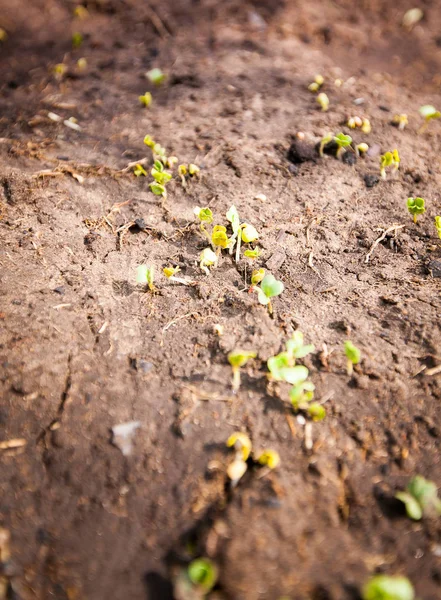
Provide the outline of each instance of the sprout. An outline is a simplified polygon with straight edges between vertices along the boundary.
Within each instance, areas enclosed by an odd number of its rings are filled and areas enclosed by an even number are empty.
[[[238,248],[236,252],[236,262],[238,262],[240,255],[240,240],[237,238],[240,238],[239,234],[240,228],[240,220],[238,212],[235,206],[232,205],[226,214],[226,218],[231,224],[233,234],[230,239],[231,241],[230,250],[230,254],[232,254],[234,249],[235,244],[237,244]]]
[[[426,209],[425,208],[425,199],[418,197],[414,198],[407,198],[407,206],[409,213],[413,216],[413,220],[416,225],[417,222],[417,216],[424,213]]]
[[[216,265],[218,257],[212,249],[207,247],[201,253],[199,259],[200,263],[200,268],[209,276],[209,271],[208,267]]]
[[[307,410],[309,402],[313,399],[315,387],[313,383],[305,380],[292,387],[289,393],[290,400],[294,410]]]
[[[153,98],[151,93],[150,92],[146,92],[144,95],[140,95],[139,98],[140,103],[144,106],[147,107],[148,107],[151,105],[152,101]]]
[[[257,353],[253,351],[235,350],[228,354],[228,360],[232,368],[233,374],[233,392],[235,393],[239,390],[240,384],[240,367],[245,366],[249,359],[256,357]]]
[[[268,310],[271,315],[272,309],[271,298],[275,297],[281,294],[284,290],[284,286],[283,282],[276,280],[274,276],[270,274],[266,274],[261,283],[260,287],[257,287],[258,299],[259,303],[265,306],[268,306]]]
[[[275,469],[280,463],[280,457],[277,451],[271,449],[267,449],[262,451],[262,452],[257,459],[257,462],[263,466],[267,466],[271,469]]]
[[[82,33],[76,32],[72,35],[72,47],[75,49],[79,48],[82,44],[84,40]]]
[[[361,357],[361,352],[351,341],[347,340],[344,344],[344,349],[347,360],[347,373],[350,377],[353,372],[353,366],[359,364]]]
[[[156,195],[162,196],[166,199],[167,195],[165,187],[163,184],[155,183],[157,182],[153,182],[149,184],[149,186],[150,190]]]
[[[180,267],[178,266],[174,267],[165,267],[163,270],[164,275],[168,278],[172,278],[174,276],[179,272],[180,272]]]
[[[79,19],[86,19],[89,15],[87,8],[81,5],[78,5],[74,10],[74,16]]]
[[[361,129],[363,133],[367,134],[371,133],[371,129],[372,129],[370,121],[366,118],[363,118],[362,122]]]
[[[150,80],[150,82],[157,86],[161,85],[164,81],[166,76],[165,75],[159,68],[153,68],[153,69],[149,71],[146,73],[146,77]]]
[[[369,148],[368,144],[366,143],[361,143],[357,145],[356,146],[356,152],[357,156],[363,156],[368,152]]]
[[[252,444],[250,438],[245,433],[239,432],[231,434],[226,443],[227,448],[234,448],[243,461],[245,461],[249,458],[252,448]]]
[[[396,576],[378,575],[371,578],[364,586],[362,592],[362,600],[415,600],[415,596],[413,586],[407,578],[402,576]]]
[[[190,176],[199,175],[200,173],[200,169],[197,165],[193,164],[190,163],[188,166],[188,171]]]
[[[247,470],[247,465],[245,461],[240,458],[236,458],[227,468],[227,474],[230,480],[231,480],[232,486],[235,486],[238,482],[243,476]]]
[[[352,129],[359,128],[361,128],[363,123],[363,121],[360,117],[356,116],[354,117],[350,117],[347,122],[347,126]]]
[[[167,163],[166,151],[164,147],[154,141],[154,140],[150,135],[146,135],[144,139],[144,143],[150,148],[151,148],[154,158],[159,158],[163,164]]]
[[[408,118],[407,114],[396,114],[393,119],[392,123],[397,126],[399,130],[404,130],[405,128],[408,124]]]
[[[434,482],[428,480],[421,476],[417,475],[411,479],[405,491],[396,493],[395,497],[405,504],[407,515],[414,520],[420,520],[424,515],[433,516],[441,514],[441,501],[438,497],[437,487]]]
[[[272,379],[276,381],[284,381],[294,386],[297,386],[305,382],[309,375],[309,371],[304,365],[295,365],[294,362],[287,352],[283,352],[268,359],[267,364]]]
[[[187,167],[186,165],[182,164],[178,166],[178,173],[181,179],[182,184],[184,188],[185,188],[187,184],[186,181],[186,176],[188,172]]]
[[[194,210],[194,214],[199,218],[201,222],[206,222],[207,224],[211,224],[213,220],[213,216],[212,211],[208,207],[204,208],[195,207]]]
[[[439,237],[441,240],[441,216],[435,216],[435,227],[437,231]]]
[[[441,117],[441,112],[437,110],[434,106],[430,105],[423,105],[419,110],[420,115],[425,119],[425,127],[432,119],[437,119]]]
[[[342,154],[346,152],[346,148],[349,147],[352,142],[352,140],[351,136],[343,134],[344,133],[339,133],[339,134],[333,137],[333,141],[337,144],[338,148],[336,154],[337,158],[341,158]]]
[[[162,162],[156,159],[153,166],[151,170],[151,174],[157,183],[164,185],[171,180],[172,176],[169,172],[164,170],[164,166]]]
[[[306,411],[307,413],[311,418],[314,422],[318,422],[324,420],[326,416],[326,410],[321,404],[317,402],[313,402],[307,407]]]
[[[224,249],[229,247],[229,243],[230,241],[226,233],[226,227],[220,225],[216,225],[213,229],[211,237],[211,242],[214,246],[218,247],[219,251],[223,248]]]
[[[333,141],[334,137],[332,133],[330,133],[325,136],[324,136],[320,142],[319,149],[319,154],[322,158],[324,155],[324,149],[326,145]]]
[[[316,93],[324,83],[324,79],[323,76],[319,74],[315,76],[314,81],[309,85],[308,86],[308,90],[314,93]]]
[[[199,558],[194,560],[189,564],[187,573],[190,580],[194,585],[201,589],[204,594],[207,594],[215,586],[218,576],[218,572],[216,567],[211,560],[204,558]]]
[[[287,341],[286,345],[287,351],[293,359],[303,358],[315,350],[315,346],[311,344],[307,345],[303,345],[304,337],[303,333],[299,331],[295,331],[292,337]]]
[[[68,66],[63,63],[59,63],[54,66],[53,71],[57,79],[62,79],[62,78],[66,73],[68,68],[66,67]]]
[[[259,248],[254,248],[256,249],[249,249],[245,250],[244,255],[245,257],[253,259],[257,258],[260,256],[260,252]]]
[[[134,175],[138,177],[143,176],[147,176],[147,173],[141,164],[136,164],[134,167]]]
[[[177,162],[178,162],[178,158],[174,156],[172,156],[167,158],[167,167],[171,169],[172,169]]]
[[[393,168],[393,172],[397,171],[400,163],[400,159],[397,148],[392,151],[388,151],[380,157],[380,173],[382,178],[386,180],[386,168],[391,167]]]
[[[137,268],[136,283],[142,285],[147,285],[151,291],[155,291],[154,280],[154,266],[149,267],[146,265],[139,265]]]
[[[320,106],[323,112],[324,112],[328,111],[330,102],[328,97],[327,94],[323,93],[318,94],[317,98],[316,99],[317,102]]]
[[[255,286],[261,282],[265,276],[265,269],[261,268],[257,270],[253,270],[251,276],[251,282],[252,286]]]
[[[241,228],[241,236],[242,240],[244,243],[248,243],[256,241],[258,239],[259,235],[256,229],[252,225],[248,224],[242,224]]]
[[[83,57],[79,59],[78,58],[77,65],[78,69],[83,70],[85,70],[86,69],[88,65],[87,60]]]
[[[154,140],[153,139],[150,135],[146,135],[143,141],[145,142],[143,143],[152,149],[155,144]]]

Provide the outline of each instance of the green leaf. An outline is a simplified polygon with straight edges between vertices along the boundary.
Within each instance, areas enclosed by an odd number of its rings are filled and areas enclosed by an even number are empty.
[[[155,85],[159,86],[160,85],[164,82],[166,76],[165,75],[159,68],[154,68],[152,69],[146,73],[146,77]]]
[[[153,182],[149,184],[150,189],[155,195],[159,195],[166,196],[166,191],[165,186],[159,183]]]
[[[322,405],[317,402],[314,402],[309,405],[307,409],[307,413],[312,419],[312,420],[316,422],[321,421],[326,417],[326,410]]]
[[[293,387],[292,387],[289,393],[290,398],[293,408],[296,409],[302,408],[305,406],[313,399],[315,387],[313,383],[309,381],[305,381]]]
[[[249,243],[254,241],[258,239],[259,235],[257,231],[253,225],[249,224],[243,224],[241,227],[241,233],[242,241],[246,243]]]
[[[349,146],[352,142],[352,140],[351,136],[343,134],[344,133],[338,133],[334,138],[334,140],[340,148],[344,148]]]
[[[407,207],[410,214],[415,215],[423,214],[425,211],[425,200],[422,198],[418,197],[412,198],[412,197],[407,199]]]
[[[235,350],[228,354],[228,361],[232,367],[242,367],[247,363],[249,359],[257,357],[257,353],[253,351]]]
[[[284,284],[280,281],[276,280],[274,276],[268,273],[264,278],[261,283],[261,289],[267,298],[271,298],[280,295],[284,290]]]
[[[210,559],[203,558],[198,558],[191,562],[188,567],[188,577],[193,584],[202,588],[207,593],[213,588],[216,583],[218,574],[217,569]]]
[[[285,367],[280,370],[281,379],[294,386],[306,380],[309,374],[309,370],[305,366],[301,365],[299,365],[292,367]]]
[[[351,363],[355,365],[359,363],[361,359],[361,353],[360,351],[351,341],[347,340],[344,344],[344,348],[345,354],[348,359]]]
[[[195,215],[201,220],[199,221],[205,222],[209,224],[212,223],[213,219],[213,214],[211,210],[208,207],[204,208],[195,207],[194,210]]]
[[[423,517],[423,512],[421,507],[418,501],[410,494],[406,492],[398,492],[394,497],[399,500],[405,504],[406,514],[407,512],[408,517],[414,520],[419,520]]]
[[[304,338],[303,333],[299,331],[295,331],[292,337],[287,341],[286,346],[288,352],[295,358],[302,358],[315,350],[314,345],[308,345],[304,346],[303,343]]]
[[[227,220],[231,223],[233,234],[237,235],[239,228],[240,224],[240,220],[238,212],[235,206],[233,204],[227,212],[226,215]]]
[[[258,298],[259,303],[265,306],[269,304],[270,302],[270,300],[266,295],[261,289],[260,287],[256,287],[255,289],[257,290]]]
[[[362,596],[362,600],[415,600],[415,595],[413,587],[409,580],[405,577],[401,576],[395,576],[379,575],[374,577],[363,587]]]
[[[430,105],[423,105],[419,110],[421,116],[427,121],[441,117],[441,112],[437,110],[434,106]]]

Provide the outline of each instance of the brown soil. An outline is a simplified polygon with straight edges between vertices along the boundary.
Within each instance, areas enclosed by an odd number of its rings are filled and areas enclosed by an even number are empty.
[[[417,472],[441,485],[440,435],[441,374],[429,376],[424,371],[441,363],[440,249],[432,218],[441,212],[440,122],[433,122],[425,135],[417,135],[421,104],[441,105],[441,1],[420,1],[426,18],[408,34],[400,25],[403,14],[413,3],[338,0],[226,2],[210,0],[157,3],[134,0],[90,0],[88,20],[73,18],[74,2],[58,0],[0,0],[0,24],[10,36],[1,46],[0,188],[1,282],[0,311],[0,441],[25,439],[26,446],[1,450],[0,525],[11,534],[11,559],[3,565],[10,597],[22,599],[170,599],[174,567],[200,555],[212,558],[220,573],[216,599],[356,600],[365,579],[373,572],[406,574],[423,600],[441,598],[441,527],[437,520],[410,521],[392,497]],[[227,254],[208,278],[198,269],[197,258],[204,245],[193,219],[193,206],[210,206],[219,223],[233,202],[243,218],[260,230],[262,253],[255,266],[266,267],[285,283],[285,291],[274,303],[274,319],[246,289],[252,262],[236,264]],[[305,428],[290,411],[285,388],[271,394],[266,385],[266,362],[298,328],[317,351],[304,360],[328,412],[326,420],[312,425],[313,448],[305,448]],[[312,143],[328,132],[348,131],[341,123],[353,113],[370,116],[373,133],[352,135],[384,151],[398,147],[402,160],[399,174],[368,189],[364,175],[378,175],[378,154],[349,165],[330,156],[294,166],[285,158],[293,136],[301,130]],[[142,140],[148,132],[182,161],[199,163],[203,177],[184,190],[178,181],[171,182],[165,204],[148,191],[148,180],[120,170],[149,154]],[[251,468],[234,491],[227,486],[225,440],[235,429],[248,432],[256,448],[272,447],[281,454],[281,466],[269,474]],[[227,352],[238,346],[257,350],[259,356],[244,369],[240,393],[232,400]],[[307,87],[317,72],[347,82],[339,89],[329,82],[330,112],[321,113]],[[111,426],[133,420],[141,421],[130,457],[112,444]],[[169,75],[149,110],[139,107],[137,96],[150,88],[143,73],[158,65]],[[144,293],[134,284],[137,264],[155,265],[158,293]],[[348,337],[362,349],[363,359],[352,378],[347,377],[341,345]],[[180,265],[184,276],[198,280],[195,288],[169,283],[160,273],[166,264]],[[426,198],[428,212],[414,225],[404,205],[411,194]],[[48,111],[78,119],[81,132],[47,119]],[[381,231],[395,224],[406,226],[379,243],[366,263],[366,255]],[[409,113],[409,125],[403,132],[389,124],[395,113]],[[58,82],[50,69],[60,61],[68,65],[68,73]],[[140,218],[148,227],[117,232],[118,227]],[[81,30],[84,44],[72,52],[71,34]],[[75,65],[81,56],[89,62],[83,73]],[[213,331],[217,323],[225,327],[222,337]]]

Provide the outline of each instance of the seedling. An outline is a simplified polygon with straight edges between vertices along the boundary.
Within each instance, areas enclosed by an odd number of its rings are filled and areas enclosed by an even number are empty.
[[[280,457],[277,451],[271,449],[267,449],[262,451],[262,453],[258,456],[257,461],[261,465],[269,467],[271,469],[275,469],[280,463]]]
[[[253,351],[235,350],[228,354],[228,360],[232,368],[233,374],[233,383],[232,387],[235,394],[239,390],[241,381],[240,370],[241,367],[246,365],[249,359],[255,358],[257,354]]]
[[[359,128],[361,128],[363,123],[363,119],[358,116],[354,116],[356,117],[350,117],[347,122],[347,126],[352,129]]]
[[[357,156],[363,156],[368,152],[369,148],[368,144],[366,143],[361,143],[357,145],[356,146],[355,148]]]
[[[151,174],[157,183],[164,185],[170,181],[172,177],[171,173],[165,171],[163,163],[159,160],[155,160],[151,172]]]
[[[396,576],[378,575],[371,578],[364,586],[362,592],[362,600],[415,600],[415,595],[413,587],[410,581],[405,576]]]
[[[225,249],[229,247],[230,241],[226,233],[226,227],[220,225],[216,225],[213,229],[211,237],[211,242],[218,250],[218,256],[220,253],[221,249]]]
[[[388,151],[380,157],[380,174],[383,179],[386,179],[386,169],[392,166],[392,173],[398,170],[400,163],[400,159],[397,148],[392,151]]]
[[[411,479],[405,491],[399,492],[394,496],[405,504],[406,512],[409,517],[414,520],[419,520],[424,516],[436,516],[441,515],[441,501],[438,497],[438,492],[437,487],[434,482],[428,480],[421,476],[417,475]]]
[[[147,72],[146,75],[150,82],[157,86],[160,86],[164,81],[166,77],[164,73],[158,68],[153,68],[153,69]]]
[[[369,119],[365,118],[363,118],[361,127],[361,131],[366,134],[367,134],[371,133],[371,129],[372,129]]]
[[[238,432],[231,435],[228,439],[226,445],[230,448],[234,448],[235,452],[235,459],[228,467],[227,474],[233,486],[235,486],[247,470],[247,466],[246,462],[250,455],[252,447],[251,441],[247,435],[240,432]]]
[[[251,287],[249,291],[251,292],[255,286],[259,284],[263,279],[265,276],[265,269],[261,268],[260,269],[254,270],[252,271],[251,278]]]
[[[316,99],[317,102],[320,106],[322,111],[324,112],[328,111],[330,102],[328,97],[326,93],[323,92],[319,94],[318,95]]]
[[[316,75],[313,82],[309,85],[308,86],[308,90],[314,93],[318,92],[324,82],[324,78],[322,75],[318,74],[319,75]]]
[[[166,164],[168,168],[172,169],[177,162],[178,162],[178,158],[174,156],[170,156],[172,157],[167,157],[167,159]]]
[[[208,275],[210,274],[209,267],[216,265],[218,256],[215,253],[211,248],[205,248],[201,253],[199,259],[200,268]]]
[[[160,159],[163,164],[167,164],[166,150],[160,144],[156,143],[150,135],[146,135],[144,139],[144,143],[150,148],[151,148],[154,159]]]
[[[165,198],[167,197],[167,193],[164,185],[154,182],[153,182],[149,184],[150,191],[151,190],[155,195],[162,196]]]
[[[146,171],[141,164],[136,164],[134,168],[134,175],[137,177],[143,176],[147,176],[147,172]]]
[[[230,254],[233,254],[234,246],[238,237],[240,228],[240,220],[238,212],[235,206],[233,204],[227,212],[226,215],[227,220],[231,223],[233,234],[230,239],[231,241],[230,250]],[[237,258],[236,261],[237,263]]]
[[[83,71],[84,70],[86,69],[88,65],[87,60],[83,57],[79,59],[78,58],[77,65],[78,69]]]
[[[416,225],[417,219],[418,215],[425,213],[425,199],[418,197],[414,198],[407,198],[407,206],[409,213],[413,216],[413,220]]]
[[[154,266],[149,267],[146,265],[139,265],[137,268],[136,283],[142,285],[147,285],[150,291],[154,292],[156,288],[155,289],[154,282]]]
[[[396,114],[393,119],[392,123],[397,126],[400,131],[404,130],[405,128],[408,124],[408,115],[406,114]]]
[[[74,16],[79,19],[86,19],[89,15],[87,8],[81,5],[78,5],[74,10]]]
[[[441,112],[437,110],[434,106],[430,105],[423,105],[419,110],[420,115],[424,118],[425,122],[419,130],[419,133],[423,132],[428,126],[431,120],[437,119],[441,117]]]
[[[324,157],[324,149],[326,145],[333,141],[334,137],[332,133],[330,133],[325,136],[324,136],[320,142],[319,149],[319,153],[320,157]]]
[[[197,165],[190,163],[188,166],[188,171],[190,176],[198,176],[200,173],[200,169]]]
[[[217,568],[212,561],[206,558],[199,558],[194,560],[189,564],[187,572],[190,580],[194,586],[199,589],[202,594],[208,594],[215,585],[217,580],[218,574]]]
[[[165,267],[163,270],[164,275],[169,279],[173,277],[178,273],[180,272],[180,267],[178,266],[174,267]]]
[[[317,402],[313,402],[307,407],[306,411],[313,421],[316,422],[322,421],[326,416],[326,410],[321,404]]]
[[[313,383],[309,381],[304,380],[291,388],[289,395],[294,410],[305,410],[308,408],[309,402],[313,399],[315,387]]]
[[[351,376],[353,372],[353,366],[358,364],[361,359],[361,352],[351,341],[347,340],[344,344],[344,349],[347,360],[347,372],[348,376]]]
[[[290,339],[287,341],[286,345],[287,351],[292,358],[295,359],[303,358],[315,350],[315,348],[313,344],[304,345],[304,334],[300,331],[295,331]]]
[[[82,44],[84,40],[82,33],[76,32],[72,35],[72,45],[73,49],[75,49],[79,48]]]
[[[211,245],[212,241],[210,235],[206,229],[204,224],[211,224],[213,221],[213,215],[211,210],[207,206],[206,208],[194,207],[194,213],[200,221],[200,230],[205,237]]]
[[[339,158],[346,152],[346,148],[350,146],[352,142],[352,140],[351,136],[347,135],[346,135],[341,132],[338,135],[334,136],[333,141],[337,144],[338,148],[336,153],[336,157]]]
[[[276,280],[274,276],[270,274],[266,274],[261,283],[259,288],[257,285],[256,289],[258,294],[258,299],[259,303],[267,307],[270,314],[273,312],[272,306],[271,299],[281,294],[284,290],[284,285],[282,281]]]
[[[435,227],[438,235],[441,240],[441,216],[435,216]]]
[[[140,103],[144,106],[147,107],[148,107],[151,105],[153,98],[151,93],[150,92],[146,92],[144,95],[140,95],[139,98]]]
[[[67,65],[63,63],[59,63],[54,66],[53,71],[57,80],[61,80],[66,73],[68,69]]]
[[[256,249],[249,249],[245,250],[244,255],[245,257],[253,259],[258,258],[260,255],[260,249],[258,248],[254,248]]]
[[[252,242],[257,240],[259,235],[257,231],[253,226],[249,224],[244,223],[239,226],[239,231],[236,242],[236,253],[235,257],[236,263],[240,260],[240,256],[241,242],[248,243]]]

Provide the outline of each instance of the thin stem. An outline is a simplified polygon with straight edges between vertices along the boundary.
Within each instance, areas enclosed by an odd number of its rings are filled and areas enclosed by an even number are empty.
[[[241,240],[241,229],[239,229],[238,234],[236,245],[236,252],[235,259],[236,263],[238,263],[240,259]]]
[[[238,367],[232,367],[233,374],[233,378],[232,387],[234,393],[235,393],[239,390],[241,381],[240,368]]]
[[[414,224],[417,224],[417,214],[414,214],[413,217]]]
[[[271,316],[273,313],[273,309],[271,301],[269,301],[267,307],[268,305],[268,311]]]
[[[351,360],[349,359],[347,359],[347,372],[348,376],[352,376],[353,372],[353,364]]]

